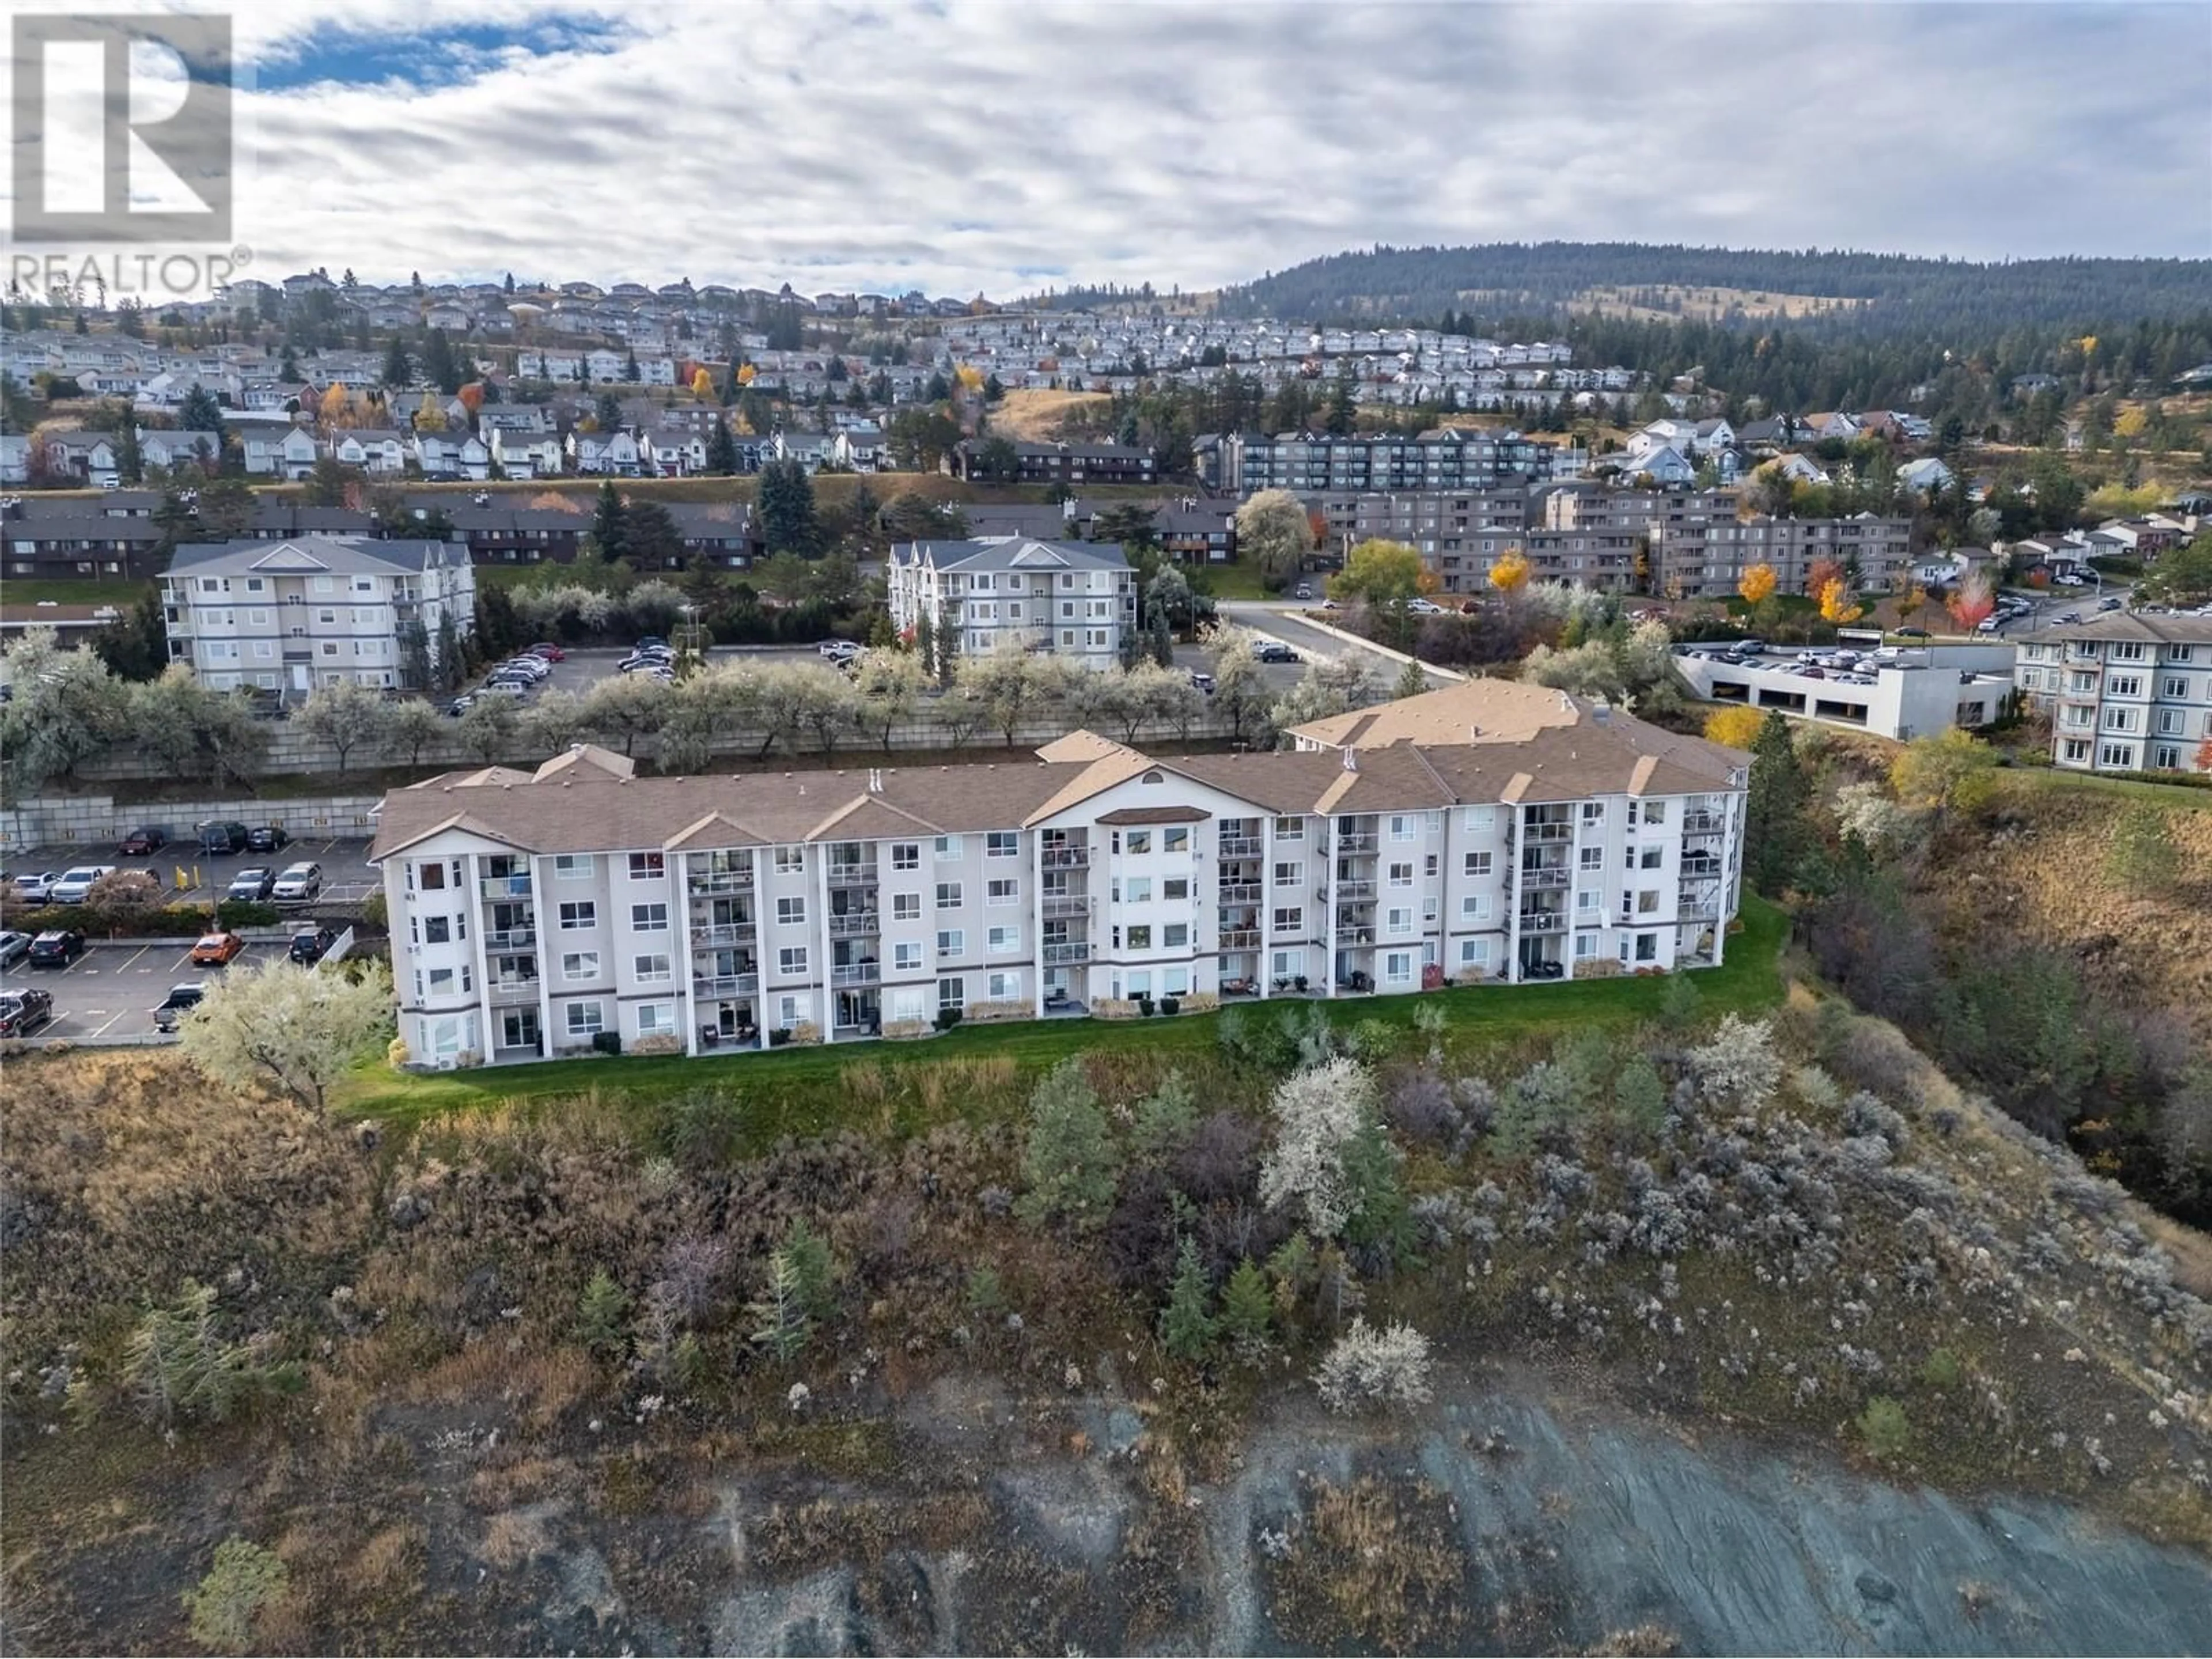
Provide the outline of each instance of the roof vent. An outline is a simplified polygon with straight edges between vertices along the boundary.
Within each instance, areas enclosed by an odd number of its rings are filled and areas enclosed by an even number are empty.
[[[868,774],[868,791],[872,793],[881,793],[883,787],[883,775],[880,769],[871,768]]]
[[[1350,773],[1357,773],[1358,769],[1356,750],[1348,745],[1342,750],[1342,766],[1344,770]]]

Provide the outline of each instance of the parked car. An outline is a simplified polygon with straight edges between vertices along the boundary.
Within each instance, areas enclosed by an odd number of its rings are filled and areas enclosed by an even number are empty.
[[[123,838],[119,845],[119,853],[130,856],[145,856],[158,851],[166,845],[169,838],[166,830],[159,826],[146,825],[136,828]]]
[[[203,934],[190,951],[191,964],[199,967],[224,967],[245,949],[245,940],[235,932],[222,930]]]
[[[177,984],[171,987],[165,1000],[152,1012],[156,1030],[171,1034],[177,1030],[183,1017],[204,1000],[206,994],[206,986],[198,982]]]
[[[1929,630],[1921,628],[1910,626],[1901,626],[1893,630],[1899,637],[1920,640],[1925,640],[1930,637]]]
[[[288,831],[277,825],[264,825],[251,829],[247,837],[247,850],[258,854],[278,853],[292,840]]]
[[[267,866],[257,866],[240,870],[234,876],[226,890],[226,898],[254,902],[265,902],[270,898],[275,883],[275,872]]]
[[[0,969],[13,965],[22,959],[27,953],[31,941],[31,935],[17,930],[0,931]]]
[[[855,641],[843,639],[830,639],[817,643],[817,654],[824,659],[834,662],[857,654],[860,648]],[[645,654],[641,647],[640,655]]]
[[[2119,610],[2123,605],[2123,600],[2117,597],[2108,597],[2100,601],[2097,608],[2101,612],[2108,612]]]
[[[59,904],[76,904],[83,902],[94,884],[102,877],[114,872],[117,866],[106,865],[74,866],[52,884],[47,895],[49,902]]]
[[[1212,674],[1194,670],[1189,672],[1190,684],[1194,690],[1204,695],[1212,695],[1216,689],[1216,683]]]
[[[1311,583],[1301,582],[1295,586],[1293,597],[1298,599],[1310,599],[1314,597]]]
[[[486,682],[480,690],[479,695],[494,695],[506,696],[517,701],[526,699],[531,688],[526,684],[514,680],[503,680],[494,678]]]
[[[41,933],[33,938],[28,949],[27,959],[29,965],[34,967],[65,967],[82,955],[87,945],[82,933],[71,930],[56,929]]]
[[[289,961],[300,965],[314,965],[323,958],[337,938],[337,931],[328,925],[306,925],[296,930],[291,937],[288,951]]]
[[[2005,619],[1999,617],[1988,617],[1982,619],[1976,626],[1975,633],[1982,635],[1993,635],[2000,631]]]
[[[464,694],[454,697],[441,707],[441,713],[448,718],[458,718],[474,704],[475,699],[471,695]]]
[[[550,642],[540,642],[528,647],[528,654],[533,655],[549,662],[556,663],[566,660],[567,653],[562,647]]]
[[[1417,598],[1407,602],[1407,608],[1409,614],[1429,615],[1443,615],[1443,607],[1428,599]]]
[[[2057,621],[2062,624],[2080,624],[2083,619],[2081,612],[2077,610],[2069,610],[2058,617]]]
[[[1297,652],[1287,645],[1278,641],[1266,641],[1256,644],[1254,648],[1254,657],[1261,662],[1273,664],[1295,664],[1302,660]]]
[[[641,636],[635,642],[634,648],[640,651],[657,647],[665,650],[669,642],[663,637],[655,635]]]
[[[59,872],[28,872],[12,878],[21,896],[27,902],[45,902],[48,899],[52,884],[60,878]]]
[[[526,654],[507,659],[501,665],[499,672],[505,673],[509,672],[525,676],[534,683],[541,682],[552,672],[550,664],[534,656]]]
[[[51,1022],[53,1017],[52,994],[42,988],[27,987],[0,992],[0,1038],[20,1038]]]
[[[250,832],[247,826],[241,822],[210,820],[196,826],[204,854],[215,856],[230,855],[246,850]]]
[[[323,884],[323,874],[318,864],[312,862],[298,862],[286,867],[275,881],[272,896],[278,902],[301,902],[311,901],[320,894]]]

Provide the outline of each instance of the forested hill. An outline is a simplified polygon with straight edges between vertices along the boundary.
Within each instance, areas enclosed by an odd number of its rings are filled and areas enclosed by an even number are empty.
[[[1680,289],[1736,290],[1747,321],[1784,295],[1852,301],[1797,319],[1809,327],[1862,335],[1921,331],[1954,322],[1981,331],[2017,325],[2111,325],[2200,313],[2212,292],[2212,260],[2074,258],[1989,263],[1850,252],[1742,250],[1621,243],[1547,242],[1455,247],[1377,248],[1322,258],[1221,293],[1224,313],[1307,319],[1432,321],[1447,312],[1473,310],[1478,317],[1535,316],[1585,308],[1595,301],[1664,312],[1684,306]],[[1714,319],[1729,320],[1725,301]]]

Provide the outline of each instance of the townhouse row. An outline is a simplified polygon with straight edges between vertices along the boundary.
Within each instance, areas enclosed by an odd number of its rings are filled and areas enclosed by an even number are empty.
[[[623,758],[583,745],[530,773],[496,768],[444,776],[386,796],[371,855],[382,871],[392,925],[400,1035],[418,1063],[509,1063],[619,1042],[683,1053],[921,1033],[949,1012],[972,1020],[1122,1012],[1149,1000],[1355,995],[1693,968],[1720,963],[1739,896],[1746,756],[1539,689],[1477,682],[1300,729],[1297,750],[1158,759],[1083,732],[1047,746],[1033,763],[688,778],[641,778]]]

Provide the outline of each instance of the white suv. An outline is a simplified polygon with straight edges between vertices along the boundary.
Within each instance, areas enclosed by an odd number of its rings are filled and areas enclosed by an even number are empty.
[[[102,865],[74,867],[67,871],[48,888],[46,896],[49,902],[60,904],[77,904],[84,902],[92,886],[101,878],[114,872],[117,866]]]
[[[310,901],[318,896],[321,891],[323,878],[319,866],[312,862],[301,862],[287,866],[274,884],[272,896],[276,901],[296,902]]]

